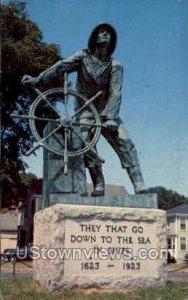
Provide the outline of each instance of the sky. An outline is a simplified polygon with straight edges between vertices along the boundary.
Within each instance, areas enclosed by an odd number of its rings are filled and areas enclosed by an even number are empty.
[[[77,51],[86,48],[89,34],[95,25],[102,21],[108,22],[114,26],[118,35],[118,45],[113,55],[123,66],[124,70],[123,97],[120,115],[127,127],[130,135],[136,146],[147,187],[162,186],[188,196],[188,58],[188,0],[81,0],[27,0],[27,9],[31,19],[36,22],[43,33],[44,40],[49,43],[59,44],[62,57],[67,57]],[[106,183],[123,185],[130,193],[134,192],[126,171],[122,169],[118,158],[106,141],[102,137],[98,145],[99,152],[105,159],[103,166]],[[42,157],[42,151],[39,151],[37,157],[33,156],[24,159],[29,164],[28,172],[32,172],[41,177],[43,172]]]

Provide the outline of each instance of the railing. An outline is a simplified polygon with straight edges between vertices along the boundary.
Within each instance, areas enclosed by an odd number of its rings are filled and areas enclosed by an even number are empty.
[[[4,280],[5,279],[14,279],[20,277],[32,277],[33,272],[32,261],[33,260],[28,261],[30,260],[24,261],[26,260],[17,260],[16,256],[12,256],[9,260],[1,260],[0,263],[0,281]]]

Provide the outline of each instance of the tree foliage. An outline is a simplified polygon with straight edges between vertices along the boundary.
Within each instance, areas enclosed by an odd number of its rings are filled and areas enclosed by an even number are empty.
[[[158,197],[158,204],[160,209],[162,209],[167,210],[171,208],[179,205],[186,204],[188,205],[188,198],[182,195],[181,195],[174,191],[165,189],[165,188],[160,186],[158,187],[153,187],[148,189],[148,193],[156,193]]]
[[[21,182],[20,173],[24,171],[26,166],[23,160],[23,155],[29,150],[33,143],[33,139],[28,125],[28,121],[24,119],[16,119],[11,117],[11,113],[26,114],[33,99],[34,95],[20,84],[23,75],[28,74],[32,76],[36,76],[42,71],[60,59],[59,50],[58,46],[54,44],[48,44],[44,42],[42,33],[36,24],[30,20],[26,10],[26,2],[15,0],[1,6],[2,24],[2,92],[2,120],[1,141],[2,139],[1,167],[2,171],[1,178],[3,190],[3,206],[8,205],[12,202],[18,202],[18,199],[22,198],[20,186]],[[57,86],[62,82],[57,78],[50,84]]]
[[[26,184],[27,185],[31,183],[32,181],[37,179],[37,176],[35,174],[31,173],[23,173],[20,175],[22,183]]]

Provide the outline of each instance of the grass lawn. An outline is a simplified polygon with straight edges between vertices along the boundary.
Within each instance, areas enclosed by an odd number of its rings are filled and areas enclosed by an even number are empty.
[[[31,279],[16,279],[12,280],[3,280],[1,288],[1,292],[3,296],[3,300],[28,300],[32,299],[37,300],[56,300],[54,299],[63,300],[188,300],[188,283],[169,282],[165,288],[155,288],[139,289],[131,291],[127,291],[127,293],[101,293],[103,292],[98,293],[94,291],[91,293],[74,291],[59,293],[58,292],[52,293],[47,292]]]
[[[16,267],[16,271],[26,271],[32,269],[32,261],[19,261],[21,262],[16,262],[15,269]],[[5,262],[7,263],[3,263],[1,266],[1,270],[8,271],[12,271],[13,267],[13,263],[11,262]]]

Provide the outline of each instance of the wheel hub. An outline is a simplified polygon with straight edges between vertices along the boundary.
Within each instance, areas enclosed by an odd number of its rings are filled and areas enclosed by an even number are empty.
[[[62,117],[61,115],[60,121],[61,125],[66,128],[70,128],[73,124],[73,121],[71,117],[67,115],[63,115]]]

